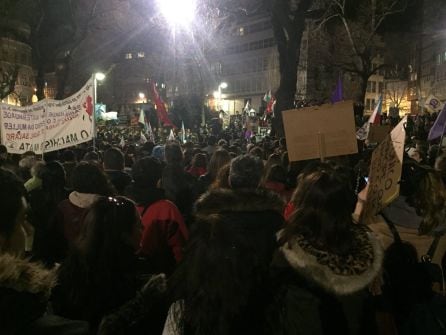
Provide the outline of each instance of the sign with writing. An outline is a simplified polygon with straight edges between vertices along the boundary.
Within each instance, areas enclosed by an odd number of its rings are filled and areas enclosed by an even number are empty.
[[[390,132],[391,128],[390,125],[378,125],[370,124],[369,127],[368,142],[371,143],[381,143],[387,137]]]
[[[18,154],[22,154],[27,151],[33,151],[38,154],[62,149],[86,142],[92,139],[92,132],[94,124],[93,115],[93,81],[91,78],[82,89],[75,94],[63,100],[43,100],[33,105],[24,107],[14,106],[0,103],[1,143],[5,145],[10,153]]]
[[[406,116],[379,145],[373,152],[369,174],[369,183],[366,202],[362,214],[363,219],[371,217],[379,213],[385,207],[398,197],[400,188],[399,183],[401,178],[405,138],[406,135],[404,126],[407,120]]]
[[[285,111],[283,113],[283,120],[286,138],[288,153],[290,161],[296,161],[337,156],[357,153],[357,146],[353,105],[353,101],[347,101],[334,104],[329,104]]]

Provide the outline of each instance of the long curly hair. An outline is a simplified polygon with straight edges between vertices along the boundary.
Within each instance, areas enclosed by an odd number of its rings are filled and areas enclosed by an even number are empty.
[[[292,197],[292,203],[294,204],[295,210],[289,219],[280,242],[283,243],[291,239],[296,235],[301,235],[315,247],[324,250],[338,254],[343,254],[348,253],[352,245],[352,240],[353,236],[350,229],[352,222],[352,214],[355,202],[354,192],[351,184],[346,174],[340,168],[329,163],[322,163],[302,173],[298,179],[298,185]]]

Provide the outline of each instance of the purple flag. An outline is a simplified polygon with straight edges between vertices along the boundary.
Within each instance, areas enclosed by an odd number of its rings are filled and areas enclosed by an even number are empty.
[[[429,141],[440,137],[444,135],[446,124],[446,103],[438,116],[429,132],[428,139]]]
[[[343,85],[342,80],[340,75],[339,75],[335,90],[332,93],[331,99],[331,103],[334,103],[339,102],[343,100]]]

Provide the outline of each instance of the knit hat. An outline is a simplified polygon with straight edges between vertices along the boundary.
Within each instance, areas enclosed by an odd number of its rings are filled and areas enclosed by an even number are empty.
[[[257,188],[259,184],[261,177],[263,173],[263,162],[259,158],[249,154],[248,154],[235,157],[231,162],[229,174],[229,181],[232,188]]]

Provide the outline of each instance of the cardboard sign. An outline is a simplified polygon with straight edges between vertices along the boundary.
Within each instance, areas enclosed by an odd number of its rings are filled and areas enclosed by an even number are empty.
[[[389,134],[391,129],[390,125],[375,125],[371,124],[370,127],[368,137],[368,142],[371,143],[381,143]]]
[[[353,108],[353,101],[346,101],[333,104],[329,104],[285,111],[283,113],[283,120],[287,145],[288,153],[290,161],[296,161],[337,156],[357,153],[357,146]]]
[[[366,220],[371,217],[377,214],[395,199],[398,197],[400,188],[399,183],[401,178],[405,138],[406,135],[404,126],[407,121],[406,116],[379,145],[373,152],[372,157],[369,175],[369,183],[366,202],[362,214],[362,220]]]

